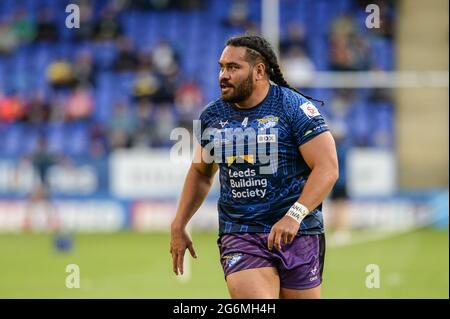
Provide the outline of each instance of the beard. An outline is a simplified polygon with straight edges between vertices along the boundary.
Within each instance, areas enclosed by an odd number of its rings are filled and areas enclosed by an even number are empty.
[[[249,76],[239,84],[235,85],[232,86],[227,82],[222,82],[222,84],[229,85],[232,87],[230,88],[231,92],[227,94],[222,93],[221,97],[223,101],[231,103],[239,103],[248,99],[251,95],[253,91],[253,85],[252,72],[249,72]]]

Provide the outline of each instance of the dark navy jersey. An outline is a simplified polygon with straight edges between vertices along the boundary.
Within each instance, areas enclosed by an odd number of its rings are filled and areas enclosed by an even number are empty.
[[[220,197],[218,201],[219,223],[219,233],[250,232],[270,232],[272,225],[282,218],[298,198],[311,171],[299,151],[299,146],[329,129],[314,104],[303,96],[287,88],[271,85],[268,95],[259,105],[248,109],[241,109],[220,99],[208,104],[200,116],[200,129],[197,133],[197,139],[201,140],[202,147],[211,154],[215,162],[219,165]],[[320,205],[305,218],[300,225],[299,234],[318,234],[323,233],[322,205]]]

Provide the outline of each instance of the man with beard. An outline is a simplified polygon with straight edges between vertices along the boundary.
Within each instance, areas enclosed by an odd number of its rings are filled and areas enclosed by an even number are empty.
[[[232,298],[319,298],[325,251],[324,230],[322,216],[322,202],[331,190],[338,177],[338,168],[335,144],[322,116],[309,99],[289,86],[284,79],[275,54],[269,43],[263,37],[246,35],[228,39],[219,61],[220,68],[219,81],[221,89],[221,98],[209,104],[200,115],[201,127],[197,138],[200,143],[185,181],[176,216],[171,225],[171,250],[174,274],[183,274],[183,261],[186,248],[195,259],[196,253],[185,227],[208,194],[215,172],[220,169],[219,228],[218,245],[228,290]]]

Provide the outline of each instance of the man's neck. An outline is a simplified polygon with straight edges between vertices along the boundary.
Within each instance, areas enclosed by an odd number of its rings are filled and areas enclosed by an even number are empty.
[[[261,84],[261,86],[255,89],[250,97],[244,101],[239,103],[235,103],[236,107],[244,109],[252,108],[260,103],[265,99],[268,94],[270,87],[269,81],[264,83],[265,84]]]

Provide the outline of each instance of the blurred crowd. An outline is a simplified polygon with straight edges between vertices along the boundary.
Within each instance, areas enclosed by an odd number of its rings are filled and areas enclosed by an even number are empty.
[[[46,89],[34,89],[26,91],[6,85],[0,88],[0,121],[2,125],[21,123],[38,128],[41,137],[46,135],[46,125],[50,123],[81,123],[88,132],[88,139],[93,146],[91,151],[96,154],[107,154],[111,149],[141,145],[148,147],[169,145],[170,128],[185,124],[194,117],[204,102],[201,87],[194,79],[184,77],[180,72],[178,54],[172,45],[163,39],[154,47],[144,50],[137,50],[132,39],[125,34],[117,16],[125,8],[115,6],[119,1],[111,1],[104,6],[97,20],[93,18],[91,1],[79,1],[80,11],[80,29],[74,29],[72,42],[77,50],[72,59],[67,56],[55,56],[45,67]],[[0,22],[0,63],[6,64],[13,59],[17,51],[27,47],[32,49],[42,44],[51,46],[61,41],[61,36],[55,20],[54,13],[50,8],[43,8],[39,11],[37,21],[31,18],[29,12],[19,6],[11,16],[3,16]],[[99,121],[95,115],[96,102],[95,97],[99,69],[110,74],[131,74],[131,89],[128,96],[115,102],[108,108],[112,111],[105,120]],[[112,44],[116,53],[114,59],[100,66],[96,63],[92,47],[82,48],[81,42]],[[137,2],[131,8],[140,8],[153,9]],[[23,76],[32,76],[28,70],[23,70]],[[76,43],[80,43],[80,48],[76,48]]]
[[[49,138],[48,127],[55,123],[79,126],[84,133],[79,136],[88,144],[78,155],[99,157],[106,156],[112,149],[136,147],[168,147],[173,142],[169,140],[170,131],[177,126],[190,127],[207,101],[205,97],[207,88],[191,73],[184,72],[183,63],[188,59],[202,59],[202,56],[186,56],[174,41],[161,38],[150,47],[136,46],[136,40],[127,33],[120,17],[123,13],[138,9],[153,12],[160,10],[177,10],[193,12],[207,8],[209,4],[202,1],[103,1],[97,12],[90,0],[73,1],[80,6],[80,28],[71,30],[61,28],[53,7],[41,7],[35,14],[19,3],[11,13],[2,13],[0,17],[0,90],[0,125],[4,132],[16,124],[31,127],[40,137]],[[299,19],[284,22],[280,46],[281,63],[287,80],[293,87],[300,88],[313,80],[315,71],[321,69],[339,71],[363,71],[387,68],[379,64],[371,45],[380,39],[391,44],[393,35],[392,22],[393,9],[390,1],[378,1],[383,19],[381,29],[365,30],[352,10],[346,10],[345,14],[334,17],[327,28],[325,51],[319,58],[310,36],[313,30]],[[392,142],[391,132],[393,109],[389,92],[377,90],[360,93],[354,90],[331,90],[325,112],[341,145],[375,146],[390,146]],[[231,32],[259,32],[257,19],[252,14],[251,1],[235,0],[230,3],[224,16],[215,22]],[[48,54],[42,69],[29,67],[34,63],[38,64],[38,59],[30,61],[26,52],[51,51],[62,44],[69,43],[69,52]],[[339,1],[347,4],[363,13],[367,1]],[[98,88],[108,82],[111,88],[106,92]],[[380,120],[375,127],[369,123],[373,116]],[[124,90],[118,95],[116,82],[120,82]],[[293,1],[283,0],[280,5],[294,5]],[[349,123],[359,123],[351,128]],[[217,61],[205,61],[215,65]],[[318,65],[323,60],[325,67]],[[30,77],[36,82],[30,84]],[[96,51],[100,47],[101,55]],[[101,99],[106,94],[111,96]]]

